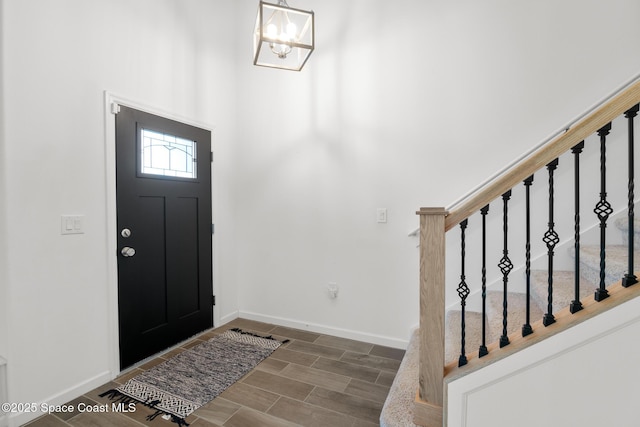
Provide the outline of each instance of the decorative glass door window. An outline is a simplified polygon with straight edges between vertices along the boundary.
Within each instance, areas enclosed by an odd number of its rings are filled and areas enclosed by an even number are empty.
[[[141,136],[140,152],[141,166],[140,172],[144,174],[193,179],[197,178],[197,160],[196,141],[185,139],[171,135],[157,132],[147,129],[142,129]]]

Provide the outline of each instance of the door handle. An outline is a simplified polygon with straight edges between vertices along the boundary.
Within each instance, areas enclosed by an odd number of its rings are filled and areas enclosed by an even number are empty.
[[[134,248],[125,246],[125,247],[122,248],[121,253],[124,257],[132,257],[134,256],[136,252]]]

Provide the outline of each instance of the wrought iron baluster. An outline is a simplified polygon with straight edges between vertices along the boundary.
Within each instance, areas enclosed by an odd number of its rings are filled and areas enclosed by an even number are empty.
[[[503,332],[499,344],[501,348],[509,344],[509,339],[507,335],[507,310],[508,306],[507,297],[508,276],[513,268],[511,261],[508,256],[508,202],[511,196],[511,189],[502,195],[503,203],[503,234],[504,238],[503,247],[503,256],[498,265],[503,275]]]
[[[525,195],[525,205],[526,215],[525,224],[526,228],[525,230],[526,238],[525,253],[526,263],[525,276],[527,287],[527,306],[526,319],[524,325],[522,325],[522,336],[525,337],[533,333],[533,329],[531,326],[531,209],[530,196],[531,184],[533,184],[533,174],[530,177],[524,180],[524,185],[526,190]]]
[[[574,291],[575,289],[574,299],[570,305],[570,312],[575,313],[583,309],[580,299],[580,207],[580,187],[579,156],[584,147],[584,141],[582,141],[572,148],[572,152],[574,155]]]
[[[460,282],[457,289],[458,294],[461,300],[461,352],[458,365],[460,367],[466,365],[467,361],[465,347],[465,338],[466,334],[465,315],[466,299],[470,292],[465,280],[465,259],[466,255],[465,232],[469,221],[466,219],[460,223],[461,235],[461,271]]]
[[[543,325],[548,326],[556,322],[553,313],[553,309],[552,305],[553,297],[553,265],[554,249],[559,241],[558,235],[554,228],[554,172],[558,165],[558,159],[556,159],[548,164],[547,167],[549,175],[549,215],[548,230],[544,233],[543,241],[546,245],[548,250],[548,303],[547,312],[543,318]]]
[[[611,122],[603,127],[597,132],[600,137],[600,179],[601,183],[600,200],[596,205],[594,212],[598,217],[600,221],[600,277],[599,288],[596,289],[594,297],[596,301],[601,301],[607,298],[609,295],[605,285],[606,251],[605,247],[606,241],[606,223],[613,210],[610,204],[606,199],[607,195],[606,190],[606,137],[609,133],[611,129]]]
[[[628,287],[638,282],[638,280],[634,273],[634,125],[633,120],[640,110],[640,104],[637,104],[626,112],[625,116],[628,120],[628,172],[629,176],[628,181],[628,273],[622,278],[622,287]]]
[[[531,297],[530,292],[531,280],[531,250],[530,227],[530,188],[534,179],[534,175],[532,175],[523,181],[526,189],[526,255],[526,301],[526,319],[525,323],[522,327],[522,336],[524,337],[534,333],[530,323],[530,301]]]
[[[481,209],[482,221],[482,342],[479,348],[479,357],[482,357],[488,354],[488,350],[486,346],[486,216],[489,210],[489,205],[487,205]]]

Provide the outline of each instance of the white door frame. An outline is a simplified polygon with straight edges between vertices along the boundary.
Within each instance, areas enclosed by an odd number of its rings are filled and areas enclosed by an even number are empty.
[[[116,141],[114,105],[122,105],[162,117],[180,122],[207,130],[212,133],[211,144],[213,152],[214,141],[213,134],[214,126],[178,116],[121,96],[108,91],[104,91],[104,128],[106,175],[106,197],[107,269],[107,303],[108,327],[107,336],[109,352],[109,367],[112,379],[120,373],[119,352],[118,296],[117,251],[117,214],[116,191]],[[212,235],[212,263],[214,270],[212,278],[214,295],[218,295],[215,279],[215,250],[215,235]],[[213,322],[216,327],[220,322],[220,312],[214,308]],[[213,199],[213,163],[212,166],[212,217],[214,204]]]

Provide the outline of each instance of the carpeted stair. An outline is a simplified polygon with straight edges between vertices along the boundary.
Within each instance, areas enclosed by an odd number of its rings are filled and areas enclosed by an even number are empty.
[[[412,334],[403,359],[395,377],[381,413],[380,420],[380,426],[385,427],[416,426],[413,422],[413,404],[418,386],[419,352],[419,329],[416,329]]]
[[[381,414],[380,421],[381,427],[414,427],[413,418],[413,404],[418,386],[419,346],[418,329],[412,335],[404,358],[393,383]],[[592,297],[600,282],[600,249],[598,245],[583,245],[580,249],[580,299]],[[628,220],[624,218],[615,221],[615,225],[623,235],[623,245],[607,245],[606,250],[606,270],[605,281],[606,285],[619,281],[626,274],[627,262]],[[534,270],[531,273],[531,323],[540,320],[547,311],[548,303],[548,271]],[[575,294],[574,271],[553,271],[553,299],[552,304],[554,313],[572,303]],[[487,291],[487,344],[498,340],[503,331],[503,295],[501,291]],[[460,310],[450,310],[446,313],[445,324],[445,364],[457,360],[460,354]],[[526,295],[522,293],[508,292],[508,321],[507,330],[508,334],[521,329],[525,321]],[[467,311],[465,315],[466,331],[465,343],[467,354],[477,350],[482,338],[482,313]],[[640,248],[640,221],[634,221],[634,248]],[[634,266],[640,266],[640,251],[635,251]]]

